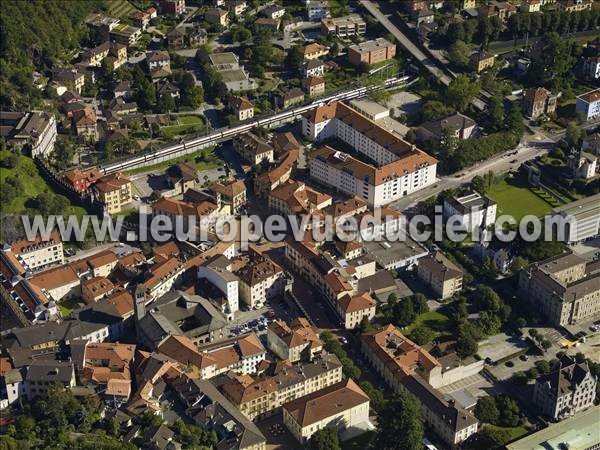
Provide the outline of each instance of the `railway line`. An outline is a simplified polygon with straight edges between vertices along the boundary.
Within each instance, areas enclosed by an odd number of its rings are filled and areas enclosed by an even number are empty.
[[[229,140],[240,134],[245,133],[256,127],[268,127],[275,124],[290,121],[311,110],[331,102],[362,97],[372,91],[389,88],[406,82],[410,78],[407,76],[390,78],[377,85],[362,87],[340,93],[315,101],[308,105],[302,106],[270,116],[257,117],[234,127],[218,129],[207,135],[178,143],[169,145],[162,148],[141,153],[126,159],[114,161],[97,167],[104,175],[116,172],[129,170],[164,161],[195,152],[205,147]]]

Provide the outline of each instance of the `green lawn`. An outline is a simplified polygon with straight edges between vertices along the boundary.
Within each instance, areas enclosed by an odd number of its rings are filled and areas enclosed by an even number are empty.
[[[363,450],[368,447],[368,445],[373,438],[375,433],[374,431],[367,431],[367,432],[346,441],[341,442],[341,446],[342,450]]]
[[[497,216],[505,215],[505,214],[513,216],[517,223],[526,215],[532,214],[538,217],[542,217],[552,209],[552,205],[530,190],[530,188],[517,181],[505,180],[494,185],[488,190],[487,195],[498,203]]]
[[[183,115],[177,117],[178,125],[164,127],[160,130],[165,139],[172,139],[177,136],[193,133],[200,134],[204,133],[206,128],[202,117],[195,115]]]
[[[449,323],[449,318],[443,314],[436,311],[429,311],[429,312],[419,315],[414,322],[407,327],[401,330],[403,334],[407,335],[413,330],[421,325],[424,325],[436,332],[438,335],[447,331]]]
[[[217,167],[223,164],[223,161],[218,158],[214,153],[215,147],[209,147],[187,155],[183,155],[179,157],[150,166],[133,169],[125,172],[130,175],[142,173],[146,173],[167,168],[175,164],[186,161],[193,163],[197,170],[205,170]],[[205,154],[205,159],[200,157]]]
[[[69,298],[69,299],[62,301],[58,304],[61,314],[63,318],[67,317],[71,312],[73,310],[78,307],[78,303],[83,303],[83,300],[79,298]]]
[[[23,155],[19,155],[18,166],[12,169],[4,168],[0,168],[0,182],[4,182],[7,177],[16,177],[21,181],[23,188],[21,195],[9,203],[1,205],[1,212],[8,214],[19,214],[26,210],[25,204],[27,200],[35,197],[42,192],[55,192],[46,182],[44,178],[39,173],[37,167],[32,159]],[[84,208],[76,206],[70,206],[67,211],[67,215],[75,215],[80,218],[86,212]],[[6,157],[10,152],[6,150],[0,153],[0,160]]]
[[[513,441],[522,436],[528,433],[529,431],[528,429],[522,426],[518,427],[505,427],[497,426],[489,424],[485,424],[484,428],[489,428],[498,432],[498,434],[502,436],[503,445]]]

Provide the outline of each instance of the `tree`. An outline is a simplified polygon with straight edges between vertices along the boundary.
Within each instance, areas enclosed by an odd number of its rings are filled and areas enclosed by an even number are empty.
[[[524,129],[523,117],[520,106],[516,101],[510,104],[507,120],[507,126],[508,130],[512,132],[518,136],[522,136]]]
[[[496,397],[496,406],[500,412],[500,416],[498,421],[498,425],[506,427],[514,427],[520,424],[521,420],[520,414],[520,409],[517,402],[513,399],[505,395],[500,395]]]
[[[359,383],[360,388],[369,396],[370,400],[370,405],[374,410],[379,412],[386,404],[386,400],[382,390],[374,386],[371,382],[367,381],[363,381]]]
[[[309,443],[311,449],[316,450],[341,450],[338,433],[336,429],[328,426],[315,432],[311,437]]]
[[[566,130],[565,139],[567,143],[571,148],[578,147],[581,140],[584,134],[582,129],[578,126],[576,122],[572,121],[568,123]]]
[[[418,293],[410,297],[410,299],[413,305],[414,312],[418,315],[423,314],[430,311],[427,303],[427,299],[422,293]]]
[[[414,321],[416,317],[416,313],[414,312],[413,303],[408,299],[404,299],[396,304],[393,309],[394,322],[397,326],[402,327],[407,326]]]
[[[383,450],[413,450],[421,447],[424,433],[424,428],[419,405],[415,397],[404,391],[400,391],[389,400],[379,414],[379,423],[386,425],[380,426],[375,437],[375,443],[374,447]]]
[[[19,162],[19,158],[16,154],[11,152],[4,158],[0,162],[0,166],[4,168],[11,169],[12,169],[16,168]]]
[[[503,100],[501,94],[497,94],[492,96],[489,103],[488,113],[489,127],[494,131],[499,131],[503,129],[505,120]]]
[[[464,322],[459,325],[458,331],[458,335],[456,347],[457,355],[462,358],[465,358],[472,355],[476,353],[478,349],[478,345],[476,337],[475,331],[472,324],[468,322]]]
[[[73,159],[76,153],[75,144],[69,137],[69,139],[59,140],[56,141],[54,149],[54,159],[58,168],[61,169],[65,169],[73,164]]]
[[[410,337],[417,345],[423,345],[428,344],[432,340],[434,336],[434,332],[428,327],[424,325],[420,325],[410,332]]]
[[[448,116],[455,111],[446,104],[439,101],[427,101],[423,106],[421,113],[423,121],[430,121],[439,119]]]
[[[173,98],[169,93],[165,93],[160,96],[157,103],[157,108],[160,113],[168,114],[175,109],[175,102]]]
[[[468,66],[469,62],[470,48],[465,42],[461,40],[456,40],[450,47],[448,51],[448,57],[450,61],[458,67],[461,68]]]
[[[366,333],[372,329],[372,326],[368,317],[364,316],[361,320],[357,327],[360,334]]]
[[[485,183],[483,177],[482,177],[478,175],[471,180],[471,186],[474,190],[483,194],[485,193]]]
[[[458,110],[462,112],[466,111],[470,103],[480,91],[480,84],[478,81],[474,82],[469,79],[466,75],[460,75],[451,81],[451,82],[446,91],[447,101]]]
[[[480,421],[489,423],[496,424],[499,418],[500,414],[495,402],[494,397],[486,396],[487,397],[482,397],[478,400],[474,410],[475,415]]]

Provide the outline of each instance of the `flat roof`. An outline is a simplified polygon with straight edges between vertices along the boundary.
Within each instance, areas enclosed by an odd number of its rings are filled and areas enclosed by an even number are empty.
[[[224,82],[243,81],[247,80],[249,78],[248,77],[244,71],[240,69],[234,69],[232,70],[226,70],[219,72],[222,76]]]
[[[377,263],[383,267],[385,267],[398,261],[403,260],[421,255],[425,256],[428,252],[423,246],[410,238],[407,234],[404,241],[390,241],[384,240],[379,242],[375,241],[369,242],[363,242],[366,251]],[[390,246],[390,248],[386,248],[380,244],[387,242]]]
[[[598,431],[598,425],[600,422],[600,406],[593,406],[587,410],[576,414],[576,415],[523,438],[505,446],[509,450],[559,450],[565,448],[572,450],[580,450],[591,448],[595,445],[600,444],[600,434]]]
[[[600,215],[600,193],[560,206],[552,210],[554,214],[571,215],[577,218],[584,218],[593,215]]]
[[[210,54],[209,57],[210,60],[213,65],[236,64],[238,63],[238,59],[236,55],[232,52],[225,52],[223,53],[218,53]]]
[[[350,50],[356,51],[360,53],[367,52],[371,52],[377,50],[381,48],[385,48],[395,46],[395,45],[386,39],[382,38],[376,38],[378,39],[363,42],[349,47]]]
[[[376,102],[371,100],[359,99],[355,99],[350,102],[351,105],[356,108],[359,112],[363,112],[370,116],[375,116],[384,113],[389,112],[389,108],[386,107]]]

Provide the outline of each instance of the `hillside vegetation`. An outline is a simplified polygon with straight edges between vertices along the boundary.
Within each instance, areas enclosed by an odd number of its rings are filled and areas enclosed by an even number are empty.
[[[52,68],[71,59],[80,43],[85,42],[88,34],[84,19],[89,13],[105,8],[104,0],[49,0],[39,1],[3,0],[0,19],[0,106],[4,109],[18,110],[23,109],[32,109],[40,105],[42,93],[32,85],[34,71],[39,71],[42,75],[49,76]]]

